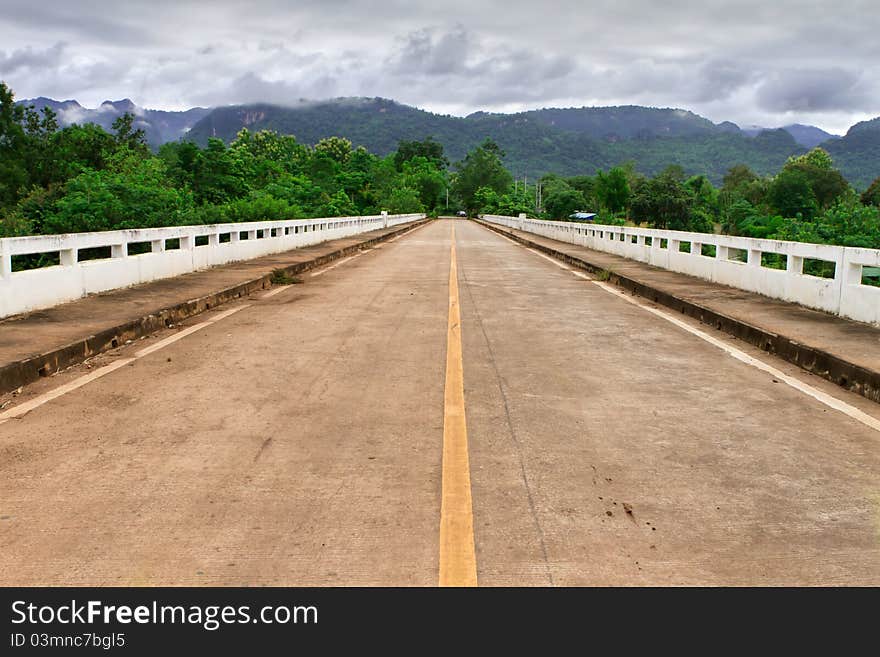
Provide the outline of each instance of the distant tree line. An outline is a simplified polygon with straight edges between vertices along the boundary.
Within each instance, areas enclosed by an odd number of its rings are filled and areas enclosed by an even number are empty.
[[[122,115],[108,132],[93,124],[60,127],[51,108],[38,113],[15,103],[11,90],[0,82],[0,236],[106,230],[124,228],[368,214],[422,212],[437,214],[464,208],[470,213],[526,214],[548,219],[564,219],[576,211],[596,212],[598,223],[643,225],[649,227],[880,248],[880,177],[859,196],[820,147],[790,158],[774,176],[760,176],[743,164],[732,167],[717,188],[706,175],[686,176],[681,166],[670,166],[652,178],[638,173],[632,163],[569,178],[551,174],[530,183],[514,179],[504,164],[505,152],[490,138],[450,166],[441,144],[429,137],[420,141],[399,141],[397,150],[382,158],[340,137],[323,138],[311,147],[274,131],[241,129],[230,144],[211,138],[204,147],[189,141],[166,143],[155,154],[146,146],[143,131],[133,129],[133,115]]]
[[[110,133],[92,123],[61,128],[50,107],[40,113],[15,103],[11,90],[0,82],[0,236],[95,231],[139,227],[377,214],[385,209],[391,213],[430,212],[442,210],[449,181],[442,146],[430,139],[419,142],[402,142],[398,151],[382,159],[340,137],[325,138],[310,148],[291,136],[265,130],[253,133],[243,128],[229,145],[218,139],[210,139],[204,149],[189,141],[166,143],[154,154],[146,145],[143,131],[133,129],[133,116],[127,113],[115,121]]]
[[[836,168],[829,154],[818,146],[806,154],[791,157],[776,175],[761,177],[744,165],[735,165],[728,172],[719,188],[704,175],[686,176],[681,167],[674,164],[652,178],[637,173],[632,164],[596,172],[595,176],[582,175],[565,178],[551,174],[539,179],[541,204],[537,206],[533,188],[515,193],[516,187],[499,176],[488,187],[475,192],[468,207],[475,212],[515,214],[520,212],[546,219],[564,220],[579,210],[597,213],[596,223],[641,225],[647,227],[697,232],[722,232],[726,234],[880,249],[880,176],[859,196]]]

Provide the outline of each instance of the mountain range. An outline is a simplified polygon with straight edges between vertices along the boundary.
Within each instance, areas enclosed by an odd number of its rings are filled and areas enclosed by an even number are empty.
[[[95,123],[109,131],[113,121],[126,112],[135,115],[134,128],[144,130],[149,145],[156,147],[166,142],[181,139],[202,118],[210,113],[212,109],[202,108],[194,108],[184,111],[169,111],[146,109],[137,106],[129,99],[114,101],[106,100],[95,109],[85,108],[75,100],[58,101],[50,98],[41,97],[33,99],[23,100],[20,104],[33,106],[38,111],[48,106],[58,114],[59,123],[63,126],[74,124]]]
[[[382,98],[341,98],[324,101],[303,101],[287,106],[258,103],[173,112],[139,108],[131,100],[106,101],[94,109],[83,108],[78,102],[41,98],[19,102],[41,108],[48,105],[58,112],[61,124],[94,122],[106,128],[125,111],[136,115],[135,126],[144,129],[151,146],[183,138],[204,145],[211,136],[230,142],[243,126],[255,131],[269,129],[295,136],[302,143],[313,144],[326,136],[340,135],[382,156],[396,149],[399,139],[420,140],[430,136],[442,143],[449,158],[455,162],[489,136],[506,152],[505,163],[514,175],[533,177],[549,172],[565,175],[588,174],[633,160],[637,170],[652,176],[671,164],[679,164],[688,174],[705,173],[717,184],[732,165],[743,162],[761,174],[775,173],[789,157],[821,144],[829,152],[845,176],[859,189],[865,189],[880,173],[880,118],[856,124],[842,138],[810,125],[795,124],[775,129],[750,126],[742,128],[731,122],[715,123],[688,110],[634,106],[537,109],[513,114],[477,112],[464,117],[437,114]]]

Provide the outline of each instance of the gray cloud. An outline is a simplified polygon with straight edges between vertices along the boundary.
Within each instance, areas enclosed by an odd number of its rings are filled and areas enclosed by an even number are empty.
[[[763,81],[758,89],[757,99],[760,106],[772,112],[808,112],[855,109],[861,110],[877,108],[877,96],[873,98],[860,73],[837,68],[820,70],[785,70],[776,72]]]
[[[41,95],[76,98],[92,107],[106,98],[132,97],[139,105],[162,108],[258,101],[285,103],[341,95],[384,96],[439,112],[462,114],[477,110],[508,111],[547,106],[638,104],[687,108],[714,119],[775,126],[797,121],[841,131],[856,121],[880,114],[880,18],[874,0],[842,0],[805,3],[800,0],[704,0],[697,9],[690,0],[591,0],[546,0],[542,2],[447,0],[443,3],[355,0],[255,0],[250,3],[216,0],[209,5],[195,0],[69,0],[65,3],[6,0],[0,22],[0,74],[21,98]]]
[[[55,68],[61,63],[66,44],[61,41],[43,50],[36,50],[30,46],[12,51],[8,55],[0,51],[0,75],[11,75],[24,70]]]

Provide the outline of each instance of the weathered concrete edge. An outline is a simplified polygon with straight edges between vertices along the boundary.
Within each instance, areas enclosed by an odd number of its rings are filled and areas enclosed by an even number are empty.
[[[49,376],[63,369],[82,362],[88,358],[196,315],[230,301],[270,287],[272,274],[270,273],[197,298],[166,307],[154,313],[134,319],[40,354],[0,366],[0,394],[9,392],[45,376]],[[346,256],[352,253],[401,235],[427,223],[431,219],[422,219],[386,233],[331,252],[306,261],[279,268],[292,275],[305,272]]]
[[[651,285],[618,273],[569,254],[546,246],[484,221],[476,222],[493,231],[577,268],[596,274],[603,272],[607,273],[609,282],[638,295],[670,308],[751,344],[873,401],[880,403],[880,373],[845,360],[822,349],[801,343],[793,339],[756,326],[656,288]]]

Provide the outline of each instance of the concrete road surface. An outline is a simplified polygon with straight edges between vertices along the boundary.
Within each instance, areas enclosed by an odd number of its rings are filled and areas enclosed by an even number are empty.
[[[880,585],[880,410],[877,405],[700,325],[623,295],[465,220],[443,221],[304,277],[304,282],[218,309],[27,388],[3,412],[0,428],[0,584],[7,585],[554,585],[794,585],[839,584]],[[15,408],[33,409],[13,418]]]

